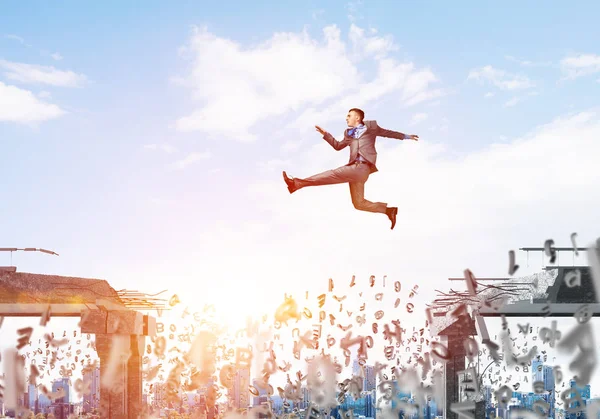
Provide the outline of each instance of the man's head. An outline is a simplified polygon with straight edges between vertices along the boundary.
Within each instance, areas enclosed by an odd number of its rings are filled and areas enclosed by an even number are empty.
[[[364,117],[364,113],[361,109],[355,108],[353,108],[348,111],[348,114],[346,120],[349,127],[355,127],[363,123]]]

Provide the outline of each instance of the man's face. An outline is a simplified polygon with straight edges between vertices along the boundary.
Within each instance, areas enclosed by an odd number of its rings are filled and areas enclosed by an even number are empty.
[[[354,111],[352,111],[348,113],[346,120],[348,126],[353,127],[358,126],[360,123],[360,119],[359,114]]]

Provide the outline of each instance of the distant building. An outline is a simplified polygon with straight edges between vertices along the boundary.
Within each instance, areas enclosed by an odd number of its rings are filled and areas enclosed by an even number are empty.
[[[46,396],[43,394],[39,394],[39,396],[37,402],[37,413],[42,413],[44,414],[49,413],[49,408],[52,403],[50,399]]]
[[[373,402],[370,394],[366,397],[361,397],[356,400],[349,394],[347,392],[344,398],[344,402],[340,404],[337,408],[339,413],[341,414],[340,410],[347,411],[352,411],[355,417],[359,416],[370,417],[374,417],[368,414],[374,411],[370,406]]]
[[[258,392],[258,396],[253,396],[252,401],[252,406],[259,406],[263,402],[265,397],[267,397],[267,390],[262,387],[259,383],[260,382],[257,378],[252,380],[252,385]]]
[[[26,404],[29,409],[33,412],[36,412],[36,402],[38,399],[38,387],[32,384],[28,384],[27,399],[28,399]]]
[[[249,389],[250,381],[250,372],[249,368],[243,368],[237,369],[233,379],[232,399],[231,401],[234,409],[246,408],[250,406],[250,393]]]
[[[429,401],[430,410],[431,414],[431,418],[435,418],[442,417],[444,413],[443,410],[445,406],[438,405],[438,404],[435,399],[433,399]]]
[[[376,389],[376,377],[374,367],[375,366],[367,365],[362,366],[362,372],[358,359],[353,360],[352,374],[355,376],[363,376],[363,391],[370,391]]]
[[[567,397],[570,399],[576,399],[570,403],[570,407],[579,410],[583,410],[580,412],[567,412],[564,419],[581,419],[586,417],[585,410],[591,395],[591,388],[589,384],[583,387],[576,386],[576,381],[572,379],[570,382],[570,387],[572,391]],[[578,395],[581,399],[581,403],[578,401],[576,401]]]
[[[555,401],[556,397],[555,392],[555,382],[552,366],[545,366],[541,360],[534,360],[532,363],[532,386],[535,382],[540,381],[544,383],[544,388],[545,394],[535,394],[532,400],[532,404],[537,400],[541,399],[550,404],[550,408],[548,414],[549,417],[555,417]]]
[[[62,391],[64,391],[64,395],[61,397],[54,400],[54,403],[64,403],[68,404],[71,400],[70,393],[70,378],[60,378],[62,379],[55,380],[52,385],[52,392],[55,393]]]
[[[277,414],[281,414],[283,411],[283,399],[278,395],[273,395],[271,398],[272,402],[272,406],[273,412]]]
[[[89,390],[89,392],[84,394],[83,399],[83,410],[85,413],[89,413],[99,408],[100,402],[100,368],[97,366],[91,366],[83,369],[83,378],[84,388]]]
[[[492,407],[492,400],[493,390],[491,386],[489,385],[485,385],[483,390],[484,398],[485,402],[486,412]]]
[[[167,402],[166,397],[166,384],[157,382],[152,385],[152,389],[151,391],[153,396],[152,399],[152,406],[156,408],[162,408],[166,407]]]
[[[185,402],[184,406],[188,411],[192,410],[198,406],[199,402],[200,396],[199,397],[200,391],[198,390],[194,391],[189,391],[184,393],[184,400],[186,403]]]
[[[311,396],[309,388],[307,386],[303,386],[301,389],[302,395],[302,401],[293,404],[299,409],[302,410],[305,410],[309,408],[311,403]]]
[[[83,407],[83,401],[71,405],[73,406],[72,407],[72,413],[78,417],[84,414]]]
[[[49,407],[49,411],[55,415],[56,419],[67,419],[70,414],[74,412],[74,407],[71,403],[70,380],[69,378],[60,378],[62,379],[55,380],[52,385],[52,393],[64,392],[63,396],[58,398],[54,399]]]
[[[74,413],[74,405],[66,403],[53,403],[48,407],[49,413],[53,413],[56,419],[68,419],[70,414]]]

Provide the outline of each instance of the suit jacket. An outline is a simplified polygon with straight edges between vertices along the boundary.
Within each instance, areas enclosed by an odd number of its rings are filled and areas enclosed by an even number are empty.
[[[323,138],[336,150],[341,150],[350,145],[350,157],[348,165],[353,163],[359,152],[370,164],[370,174],[378,171],[376,166],[377,154],[375,147],[376,136],[394,138],[404,140],[404,134],[399,132],[384,129],[378,126],[376,120],[371,121],[363,121],[366,129],[358,138],[354,138],[348,135],[348,130],[344,131],[344,140],[338,141],[328,132]]]

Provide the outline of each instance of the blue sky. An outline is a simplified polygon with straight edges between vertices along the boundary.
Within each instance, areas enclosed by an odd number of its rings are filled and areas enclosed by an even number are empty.
[[[119,2],[2,4],[0,18],[0,144],[2,151],[1,247],[40,247],[57,251],[60,256],[14,253],[12,262],[22,271],[109,279],[115,287],[155,292],[166,289],[226,305],[250,298],[258,304],[294,291],[324,287],[327,279],[375,274],[448,286],[445,280],[469,267],[482,276],[506,275],[507,250],[541,245],[552,236],[558,245],[570,246],[570,232],[577,231],[583,246],[595,239],[598,202],[596,158],[599,152],[600,32],[595,20],[600,11],[597,2],[528,4],[514,2],[492,3],[398,2],[244,2],[229,8],[193,2],[150,2],[140,6]],[[379,171],[366,184],[366,197],[400,207],[398,225],[392,233],[386,218],[353,210],[346,185],[306,189],[289,197],[280,170],[302,177],[347,163],[347,150],[335,153],[312,128],[317,123],[340,138],[347,109],[356,105],[384,128],[421,135],[419,143],[378,139]],[[525,255],[518,251],[517,260],[525,271]],[[0,255],[1,264],[9,265],[9,255]]]

